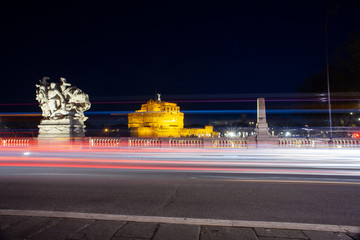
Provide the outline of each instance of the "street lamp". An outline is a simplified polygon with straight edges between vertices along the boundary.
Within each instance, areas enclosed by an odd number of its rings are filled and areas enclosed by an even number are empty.
[[[331,105],[330,90],[329,71],[328,49],[327,44],[327,28],[328,16],[330,12],[330,4],[329,4],[326,9],[324,23],[324,37],[325,49],[326,67],[327,88],[328,102],[329,121],[329,136],[331,141],[333,136],[332,128],[332,124]]]

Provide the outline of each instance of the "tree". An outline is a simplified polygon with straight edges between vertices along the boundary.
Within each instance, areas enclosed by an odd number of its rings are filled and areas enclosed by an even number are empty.
[[[345,48],[340,48],[335,57],[334,63],[330,64],[330,86],[331,92],[356,92],[360,93],[360,35],[356,34],[352,34],[349,42]],[[327,91],[326,77],[324,68],[324,71],[315,74],[306,79],[302,85],[299,90],[302,92],[316,92],[318,93]]]
[[[330,64],[329,74],[330,78],[331,102],[333,113],[334,113],[332,118],[334,126],[359,126],[360,124],[358,120],[360,116],[359,114],[354,114],[353,110],[360,110],[360,103],[358,99],[360,98],[360,35],[356,34],[352,34],[346,46],[339,49],[335,55],[334,62]],[[325,70],[311,76],[305,80],[299,91],[303,92],[322,93],[327,93],[327,88],[326,75]],[[316,108],[321,109],[326,109],[327,105],[326,106],[325,102],[317,104]],[[326,115],[318,115],[322,118],[326,121]]]

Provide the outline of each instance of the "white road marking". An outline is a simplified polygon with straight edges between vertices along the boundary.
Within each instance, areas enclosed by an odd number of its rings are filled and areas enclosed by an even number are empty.
[[[221,226],[240,227],[263,228],[289,229],[298,230],[330,231],[331,232],[343,232],[360,233],[360,226],[331,225],[321,224],[298,223],[284,222],[249,221],[237,220],[208,219],[190,218],[169,217],[151,216],[122,215],[110,214],[85,213],[71,212],[47,211],[20,210],[0,209],[0,215],[21,216],[49,217],[64,218],[73,218],[86,219],[103,220],[124,221],[147,222],[152,222],[172,224],[202,225]]]
[[[223,181],[236,182],[254,182],[273,183],[296,183],[315,184],[335,184],[354,185],[360,185],[360,182],[349,182],[331,181],[326,181],[308,180],[281,180],[263,179],[222,179]]]

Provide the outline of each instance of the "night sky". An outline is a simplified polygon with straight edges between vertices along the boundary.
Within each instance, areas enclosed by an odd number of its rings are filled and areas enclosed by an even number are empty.
[[[325,9],[329,1],[300,0],[296,1],[176,1],[81,1],[2,1],[0,5],[1,45],[1,96],[1,103],[19,102],[24,103],[35,103],[35,85],[42,76],[48,76],[56,82],[61,75],[88,94],[91,101],[109,100],[142,95],[152,96],[157,92],[162,93],[164,97],[173,95],[184,96],[189,95],[220,94],[295,93],[306,77],[324,70],[324,39],[323,34]],[[355,0],[340,1],[337,13],[329,15],[328,26],[328,37],[330,58],[347,41],[349,33],[360,32],[360,2]]]

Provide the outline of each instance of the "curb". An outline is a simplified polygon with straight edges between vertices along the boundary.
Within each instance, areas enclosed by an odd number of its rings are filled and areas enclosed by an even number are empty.
[[[0,209],[0,215],[17,216],[27,216],[42,217],[63,218],[89,219],[100,220],[124,221],[141,222],[151,222],[173,224],[198,225],[218,226],[237,227],[266,228],[278,229],[299,230],[325,231],[330,232],[356,233],[360,233],[360,227],[358,226],[335,225],[317,224],[302,223],[280,222],[252,221],[234,220],[212,219],[188,218],[171,217],[149,216],[123,215],[109,214],[87,213],[70,212],[50,211],[20,210]]]

